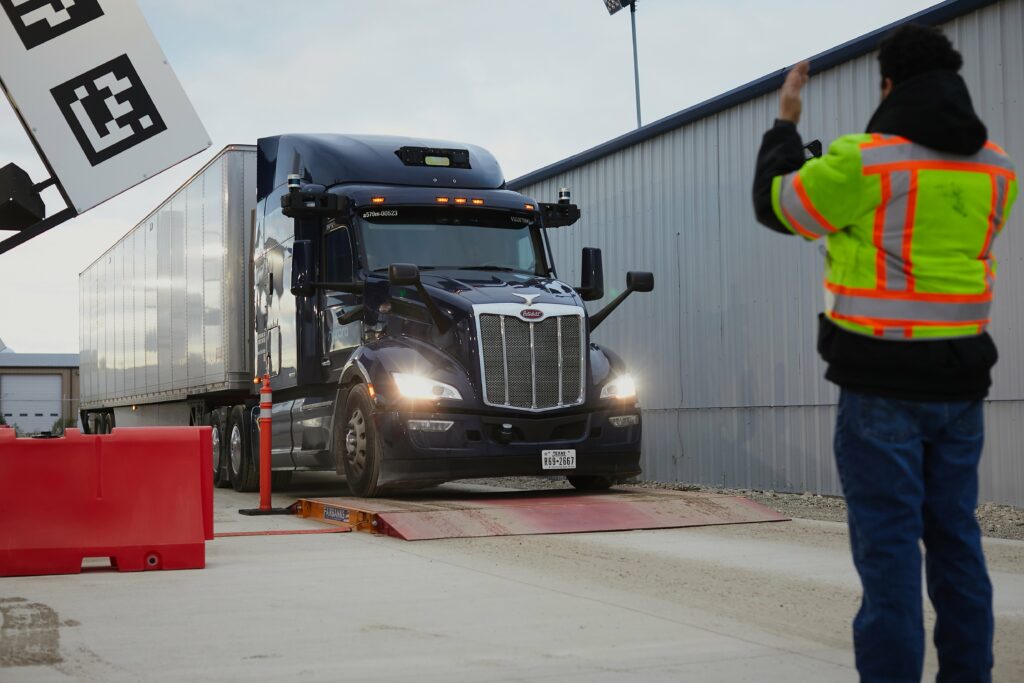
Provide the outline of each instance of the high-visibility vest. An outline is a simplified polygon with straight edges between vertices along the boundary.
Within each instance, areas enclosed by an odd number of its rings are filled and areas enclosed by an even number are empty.
[[[971,157],[944,153],[893,135],[859,134],[837,138],[823,157],[808,161],[799,171],[773,178],[772,199],[775,214],[787,228],[809,240],[827,237],[827,257],[825,272],[825,313],[835,324],[849,331],[893,340],[954,338],[981,334],[989,324],[996,272],[992,243],[1005,224],[1017,192],[1014,165],[1004,151],[991,141]]]

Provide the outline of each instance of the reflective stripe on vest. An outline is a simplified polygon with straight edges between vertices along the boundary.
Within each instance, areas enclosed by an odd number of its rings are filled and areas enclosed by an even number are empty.
[[[868,328],[877,336],[888,339],[913,339],[915,329],[940,328],[922,336],[937,338],[980,334],[989,323],[994,277],[990,254],[994,237],[1002,227],[1010,182],[1015,179],[1013,164],[999,147],[991,143],[970,157],[947,154],[896,136],[873,135],[871,141],[860,144],[862,173],[878,176],[881,198],[872,218],[871,243],[876,252],[874,288],[853,288],[826,281],[826,314],[839,324],[846,323]],[[984,264],[984,292],[980,294],[930,293],[917,292],[911,253],[917,214],[919,172],[934,170],[988,174],[991,184],[991,203],[983,245],[976,258]],[[984,224],[979,220],[979,232]]]
[[[798,170],[784,176],[781,182],[779,203],[788,221],[798,233],[805,237],[812,239],[837,232],[836,228],[830,224],[815,208],[804,187]]]

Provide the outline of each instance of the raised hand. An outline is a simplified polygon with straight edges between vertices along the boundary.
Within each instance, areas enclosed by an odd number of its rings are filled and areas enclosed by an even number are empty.
[[[798,124],[802,110],[802,100],[801,93],[803,86],[807,83],[809,75],[809,61],[805,60],[797,64],[790,70],[780,91],[779,112],[778,118]]]

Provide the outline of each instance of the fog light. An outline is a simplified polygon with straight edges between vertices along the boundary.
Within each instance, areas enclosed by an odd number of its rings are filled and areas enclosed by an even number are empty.
[[[433,432],[438,433],[447,431],[454,425],[453,421],[437,420],[408,420],[408,428],[412,431]]]
[[[633,415],[615,416],[609,419],[610,423],[615,427],[621,428],[631,426],[636,426],[639,422],[639,416],[634,414]]]

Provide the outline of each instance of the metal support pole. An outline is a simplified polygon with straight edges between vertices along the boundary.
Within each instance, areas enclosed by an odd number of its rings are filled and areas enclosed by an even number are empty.
[[[630,10],[632,33],[635,83],[636,108],[637,126],[639,129],[642,125],[641,118],[640,83],[639,79],[638,58],[636,26],[636,3],[635,1],[630,4]]]
[[[78,215],[76,211],[72,208],[67,208],[23,230],[12,236],[0,241],[0,255],[25,242]]]

